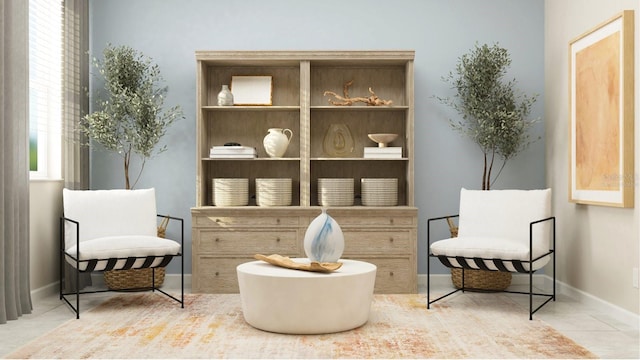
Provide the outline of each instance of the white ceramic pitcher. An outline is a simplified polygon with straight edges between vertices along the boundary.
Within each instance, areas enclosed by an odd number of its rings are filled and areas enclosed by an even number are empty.
[[[290,129],[274,128],[268,129],[268,134],[264,138],[263,143],[265,150],[270,157],[278,158],[283,156],[286,151],[289,144],[293,135],[292,131]],[[288,136],[286,135],[288,132]]]

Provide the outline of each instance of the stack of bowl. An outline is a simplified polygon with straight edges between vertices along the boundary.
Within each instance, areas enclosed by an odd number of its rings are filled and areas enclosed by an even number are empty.
[[[349,206],[353,205],[354,199],[354,178],[318,178],[318,201],[320,206]]]
[[[398,178],[361,178],[361,190],[362,206],[397,206],[398,188]]]
[[[256,178],[255,182],[256,186],[256,205],[261,206],[287,206],[291,205],[292,179],[290,178]]]
[[[213,192],[212,190],[212,203],[216,206],[244,206],[248,205],[248,178],[215,178],[212,181]]]

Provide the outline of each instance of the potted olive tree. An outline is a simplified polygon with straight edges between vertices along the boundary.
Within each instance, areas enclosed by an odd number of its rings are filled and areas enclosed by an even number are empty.
[[[451,72],[442,79],[451,85],[456,92],[454,97],[436,97],[440,102],[449,106],[458,112],[461,117],[458,121],[450,120],[453,129],[467,136],[479,146],[483,154],[484,163],[481,189],[489,190],[500,174],[507,162],[528,146],[532,141],[528,131],[538,119],[528,119],[531,109],[537,98],[537,95],[528,96],[517,91],[515,79],[507,81],[503,79],[511,62],[510,56],[507,50],[495,44],[492,46],[476,44],[470,52],[461,56],[456,66],[455,72]],[[494,172],[495,160],[502,161],[498,171]]]
[[[104,92],[96,102],[96,110],[84,117],[80,123],[80,129],[87,137],[107,150],[115,152],[123,158],[125,189],[133,189],[143,171],[146,160],[166,150],[166,146],[155,148],[165,134],[167,129],[176,119],[184,117],[180,106],[175,106],[165,111],[163,105],[168,88],[161,85],[162,79],[158,65],[152,63],[151,59],[128,46],[113,46],[109,44],[103,51],[104,60],[93,59],[94,64],[104,81]],[[133,183],[130,180],[131,161],[134,154],[141,158],[141,165]]]
[[[451,85],[456,92],[454,97],[436,97],[440,102],[449,106],[460,114],[460,120],[449,120],[453,129],[467,136],[477,144],[483,153],[483,168],[481,188],[488,191],[500,174],[507,162],[528,146],[532,141],[528,131],[538,119],[527,119],[538,95],[528,96],[517,91],[515,79],[505,81],[504,77],[511,62],[508,51],[496,44],[489,46],[485,44],[480,46],[476,43],[473,49],[459,58],[454,72],[450,72],[443,80]],[[486,290],[504,290],[510,285],[512,276],[510,272],[495,272],[479,270],[466,270],[465,275],[465,285],[474,288]],[[453,284],[458,288],[462,288],[462,271],[455,268],[451,270]],[[452,236],[456,236],[458,229],[452,221],[448,219]],[[494,172],[495,160],[502,161],[498,171]]]
[[[151,59],[128,46],[113,46],[109,44],[103,51],[104,60],[93,59],[94,64],[104,81],[104,94],[99,94],[95,111],[85,116],[80,122],[80,130],[92,141],[99,144],[106,150],[115,152],[123,158],[124,177],[126,190],[134,188],[143,171],[146,160],[166,150],[166,146],[157,148],[159,141],[165,134],[168,127],[176,120],[183,117],[181,106],[175,106],[165,111],[163,108],[167,86],[161,86],[162,79],[159,68]],[[138,288],[151,287],[151,268],[125,270],[105,271],[104,275],[107,286],[112,289]],[[131,161],[134,154],[141,158],[141,164],[132,184],[130,180]],[[155,285],[161,285],[164,279],[165,267],[159,267],[155,272]],[[164,221],[158,228],[158,236],[163,236],[166,225]]]

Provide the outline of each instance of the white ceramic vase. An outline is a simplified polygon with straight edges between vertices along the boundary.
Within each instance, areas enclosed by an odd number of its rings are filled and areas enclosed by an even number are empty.
[[[274,128],[270,128],[267,135],[263,138],[263,143],[265,150],[270,157],[278,158],[283,156],[286,151],[289,144],[293,135],[291,129]]]
[[[221,91],[218,94],[217,98],[218,106],[230,106],[234,105],[234,102],[233,95],[228,86],[229,85],[222,85]]]
[[[304,247],[305,253],[310,261],[327,262],[337,262],[340,258],[344,250],[344,236],[338,223],[330,216],[326,213],[326,209],[322,207],[322,213],[311,222],[306,231],[304,239]]]

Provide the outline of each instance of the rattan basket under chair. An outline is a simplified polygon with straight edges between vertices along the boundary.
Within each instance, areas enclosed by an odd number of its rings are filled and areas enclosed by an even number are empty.
[[[501,291],[510,286],[512,278],[511,272],[491,271],[469,269],[465,269],[465,287],[489,291]],[[457,289],[462,288],[462,269],[458,268],[451,268],[452,282]],[[457,237],[458,233],[458,228],[451,218],[447,218],[450,231],[452,237]]]
[[[140,269],[118,270],[105,271],[103,272],[106,285],[111,290],[118,290],[140,288],[151,288],[153,284],[152,283],[151,277],[153,270],[152,268],[144,268]],[[164,267],[156,267],[154,275],[156,287],[161,286],[163,284],[166,272]],[[164,238],[166,233],[166,229],[170,218],[164,217],[157,229],[157,236]]]

